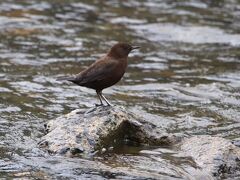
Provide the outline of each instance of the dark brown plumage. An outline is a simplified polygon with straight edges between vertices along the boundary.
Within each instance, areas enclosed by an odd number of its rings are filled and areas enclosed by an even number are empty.
[[[134,49],[140,48],[137,46],[132,46],[126,43],[117,43],[112,47],[106,55],[98,60],[94,63],[89,66],[89,67],[78,74],[72,77],[69,77],[59,78],[59,80],[65,80],[70,81],[80,86],[82,86],[96,90],[96,92],[100,100],[101,105],[103,105],[103,100],[108,104],[106,105],[111,105],[107,100],[102,94],[102,90],[115,84],[121,79],[125,72],[127,65],[127,58],[129,53]]]

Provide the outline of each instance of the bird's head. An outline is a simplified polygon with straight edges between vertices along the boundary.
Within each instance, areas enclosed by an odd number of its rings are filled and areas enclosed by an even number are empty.
[[[130,44],[124,43],[118,43],[116,44],[112,47],[108,53],[108,57],[109,56],[116,58],[127,58],[128,55],[132,50],[140,48],[139,46],[131,46]]]

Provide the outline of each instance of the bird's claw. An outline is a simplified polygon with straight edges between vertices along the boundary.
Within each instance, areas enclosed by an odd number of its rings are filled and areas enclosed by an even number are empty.
[[[95,104],[95,107],[99,107],[104,105],[103,104]]]

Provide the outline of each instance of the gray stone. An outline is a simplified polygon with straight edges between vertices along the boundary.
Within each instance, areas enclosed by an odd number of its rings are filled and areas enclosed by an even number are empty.
[[[159,172],[167,170],[177,176],[183,173],[184,177],[192,176],[196,179],[214,179],[211,177],[234,177],[240,175],[240,148],[231,143],[231,141],[220,137],[216,137],[201,135],[182,138],[182,134],[173,134],[167,133],[167,127],[163,127],[158,121],[152,121],[139,116],[122,107],[115,106],[113,107],[100,107],[89,109],[91,110],[81,109],[75,110],[56,119],[50,121],[45,127],[47,133],[40,141],[39,146],[51,153],[55,153],[65,155],[73,155],[78,154],[89,155],[93,155],[96,153],[104,153],[129,141],[133,143],[160,146],[172,145],[172,148],[176,147],[176,152],[174,153],[176,157],[191,158],[194,164],[189,166],[188,170],[190,174],[184,173],[185,171],[178,167],[161,158],[162,152],[151,150],[151,158],[149,159],[143,156],[128,156],[129,162],[135,162],[137,157],[137,163],[140,159],[145,158],[141,163],[145,168],[152,164],[154,164],[153,168],[157,168]],[[154,157],[156,161],[152,162]],[[132,167],[135,165],[130,163]]]
[[[177,136],[166,133],[164,129],[130,112],[128,112],[124,107],[113,106],[115,107],[99,107],[93,108],[87,111],[78,109],[56,119],[52,120],[45,126],[47,134],[42,138],[39,144],[41,147],[52,153],[66,154],[67,153],[73,154],[82,153],[89,154],[97,152],[104,148],[107,149],[120,144],[127,140],[136,143],[154,145],[168,145],[180,140]]]
[[[194,161],[195,161],[197,166],[206,172],[211,174],[216,177],[223,177],[227,175],[228,174],[239,174],[240,170],[240,148],[231,143],[231,141],[220,137],[215,137],[207,135],[201,135],[197,136],[196,136],[189,138],[187,138],[182,141],[180,146],[182,153],[183,156],[191,156]]]

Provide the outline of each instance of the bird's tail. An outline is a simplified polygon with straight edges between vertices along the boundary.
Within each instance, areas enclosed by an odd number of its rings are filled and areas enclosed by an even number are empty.
[[[60,81],[74,81],[75,77],[67,76],[63,76],[65,77],[59,77],[55,80]]]

